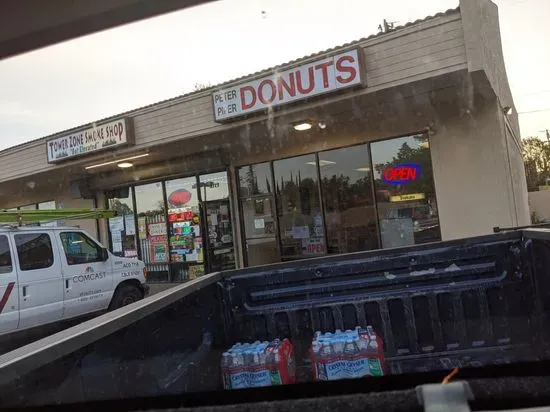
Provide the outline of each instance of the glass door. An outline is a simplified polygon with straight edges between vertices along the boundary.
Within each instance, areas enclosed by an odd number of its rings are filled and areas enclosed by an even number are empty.
[[[204,239],[202,231],[202,219],[197,190],[197,178],[193,177],[176,179],[166,182],[166,199],[168,207],[168,232],[170,263],[170,269],[172,281],[179,282],[193,279],[205,273],[204,264]]]
[[[255,266],[272,263],[280,262],[280,255],[277,234],[272,172],[270,162],[246,166],[239,169],[238,173],[240,202],[242,221],[242,230],[244,234],[246,252],[245,254],[246,266]]]
[[[134,193],[136,202],[137,222],[137,231],[140,244],[141,258],[145,263],[148,270],[148,282],[169,282],[168,260],[169,256],[168,249],[167,224],[165,218],[165,203],[163,197],[163,187],[161,182],[141,185],[134,187]]]
[[[244,199],[241,202],[245,240],[247,266],[255,266],[272,263],[280,262],[280,257],[277,237],[273,196],[262,196]]]
[[[235,269],[235,262],[234,243],[230,210],[229,199],[219,200],[208,201],[203,203],[204,215],[206,218],[206,223],[207,231],[206,235],[207,243],[207,268],[208,272],[214,272]]]

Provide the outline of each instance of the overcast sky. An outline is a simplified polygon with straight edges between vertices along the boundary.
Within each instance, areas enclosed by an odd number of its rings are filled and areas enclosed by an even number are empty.
[[[182,94],[191,91],[195,83],[218,83],[376,33],[378,25],[385,18],[399,25],[457,6],[459,0],[337,0],[225,0],[121,27],[81,38],[5,60],[0,62],[0,149]],[[547,44],[550,34],[550,0],[495,0],[499,6],[502,37],[507,71],[520,119],[522,137],[535,135],[544,136],[539,131],[550,127],[550,102],[550,55]]]

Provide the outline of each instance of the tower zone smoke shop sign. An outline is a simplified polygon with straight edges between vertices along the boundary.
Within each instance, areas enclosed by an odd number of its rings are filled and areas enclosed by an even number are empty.
[[[106,123],[94,125],[92,125],[87,128],[62,136],[47,141],[46,144],[48,163],[56,163],[65,160],[101,151],[133,144],[133,136],[129,129],[131,120],[127,118],[123,118]]]

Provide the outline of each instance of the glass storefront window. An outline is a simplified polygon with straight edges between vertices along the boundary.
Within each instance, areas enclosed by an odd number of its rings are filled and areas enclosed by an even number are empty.
[[[326,253],[326,246],[324,234],[324,223],[319,196],[317,160],[315,155],[306,155],[292,158],[279,160],[274,162],[274,179],[277,201],[277,207],[279,218],[279,227],[281,243],[281,259],[295,259],[322,255]]]
[[[347,253],[375,249],[379,246],[372,186],[371,163],[367,144],[323,152],[319,153],[322,191],[326,217],[328,253]]]
[[[166,199],[168,207],[168,233],[171,274],[172,281],[182,281],[196,278],[204,273],[204,249],[203,234],[201,228],[202,220],[197,191],[197,178],[193,177],[176,179],[166,182]]]
[[[53,201],[48,201],[39,203],[38,205],[38,209],[41,210],[49,210],[56,209],[56,202],[52,200]]]
[[[165,216],[165,203],[163,193],[162,182],[134,186],[136,203],[138,234],[141,250],[141,256],[149,271],[148,280],[153,281],[169,281],[168,261],[169,257],[167,227]]]
[[[203,202],[214,200],[229,199],[229,189],[227,176],[227,172],[221,172],[204,175],[199,176],[200,184],[200,195]]]
[[[381,239],[383,248],[401,246],[441,240],[429,143],[428,137],[422,134],[403,137],[371,143],[371,148]]]
[[[56,202],[52,200],[53,201],[47,201],[39,203],[38,204],[37,206],[39,210],[51,210],[56,209]],[[63,225],[63,222],[57,221],[51,221],[45,222],[41,221],[39,224],[41,226],[47,226],[54,227],[58,225],[61,226]]]
[[[108,205],[109,209],[114,210],[118,212],[118,216],[109,219],[109,230],[111,246],[111,250],[115,255],[123,257],[138,257],[135,218],[132,196],[132,187],[127,189],[117,191],[116,197],[113,195],[108,197]]]
[[[271,168],[269,162],[246,166],[239,169],[239,183],[240,195],[241,197],[272,193],[273,190],[272,185]]]
[[[37,205],[35,204],[29,204],[31,205],[27,205],[19,207],[19,210],[35,210],[37,209]]]

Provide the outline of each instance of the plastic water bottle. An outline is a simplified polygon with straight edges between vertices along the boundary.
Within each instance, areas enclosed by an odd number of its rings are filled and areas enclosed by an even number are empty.
[[[224,352],[222,355],[222,366],[223,380],[224,388],[227,389],[231,389],[231,370],[230,370],[233,365],[233,359],[232,354],[228,352]]]
[[[343,353],[346,363],[351,363],[354,359],[358,352],[357,347],[354,340],[348,339],[345,343]],[[352,369],[346,368],[345,374],[343,374],[342,378],[352,378],[359,377],[354,374]]]
[[[335,358],[336,357],[342,358],[344,354],[344,348],[346,341],[344,336],[340,335],[334,339],[332,344],[334,351]]]
[[[378,353],[378,346],[377,337],[375,332],[372,326],[367,326],[367,331],[369,338],[369,348],[371,353],[376,354]]]
[[[321,345],[319,356],[319,361],[320,359],[318,370],[318,380],[328,380],[328,377],[326,367],[326,363],[331,361],[334,357],[333,348],[331,342],[326,342]]]

